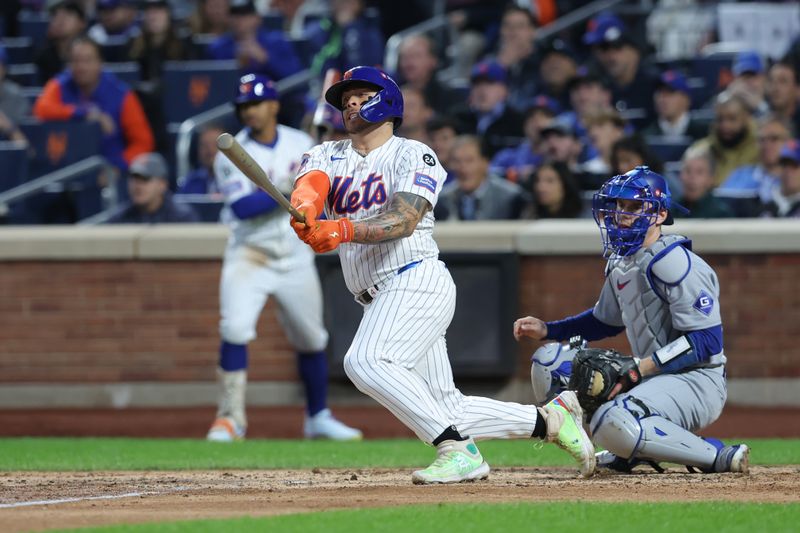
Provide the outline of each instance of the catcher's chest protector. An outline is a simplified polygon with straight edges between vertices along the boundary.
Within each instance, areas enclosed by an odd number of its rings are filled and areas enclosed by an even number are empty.
[[[609,273],[608,277],[620,308],[628,339],[634,355],[646,356],[682,335],[674,329],[669,307],[654,291],[647,277],[648,266],[659,253],[672,244],[686,238],[678,235],[668,235],[662,237],[649,248],[641,249],[632,256],[621,258],[612,258],[608,264]]]

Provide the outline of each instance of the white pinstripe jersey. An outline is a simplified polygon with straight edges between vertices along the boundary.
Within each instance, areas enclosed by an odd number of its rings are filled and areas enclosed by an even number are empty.
[[[255,192],[258,188],[222,153],[218,153],[214,162],[214,169],[219,187],[225,197],[225,207],[222,214],[222,220],[232,228],[231,239],[234,244],[245,244],[259,248],[274,257],[282,257],[297,249],[301,249],[306,246],[299,240],[289,224],[289,215],[283,208],[277,208],[263,215],[241,221],[230,208],[231,204],[242,198]],[[247,127],[237,134],[236,139],[264,170],[275,185],[283,192],[290,193],[294,177],[304,153],[313,145],[313,141],[309,135],[299,130],[282,125],[277,125],[277,138],[272,145],[266,145],[251,138]]]
[[[355,151],[350,140],[326,142],[313,148],[303,159],[298,178],[310,170],[320,170],[330,178],[331,190],[326,202],[325,212],[328,219],[347,218],[356,221],[376,214],[385,210],[392,195],[399,192],[407,192],[423,197],[434,207],[446,177],[446,174],[432,149],[420,142],[394,136],[364,157]],[[388,279],[402,267],[414,261],[437,258],[439,251],[432,235],[434,219],[432,211],[427,212],[409,237],[375,244],[342,243],[338,249],[347,287],[354,294],[358,294],[370,287]]]

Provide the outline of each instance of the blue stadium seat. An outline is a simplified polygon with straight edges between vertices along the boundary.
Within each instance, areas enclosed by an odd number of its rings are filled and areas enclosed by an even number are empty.
[[[0,170],[0,193],[23,183],[27,180],[28,154],[27,148],[18,146],[19,144],[5,141],[0,143]]]
[[[269,30],[283,30],[283,23],[284,19],[283,15],[279,12],[267,12],[262,18],[262,27]]]
[[[229,60],[221,61],[200,61],[166,62],[163,73],[163,106],[166,123],[181,122],[189,117],[230,101],[233,96],[239,74],[235,61]]]
[[[115,74],[119,78],[133,88],[141,81],[140,68],[139,64],[135,62],[107,62],[103,64],[105,69]]]
[[[24,87],[34,86],[38,84],[38,70],[35,64],[31,63],[26,63],[22,64],[10,64],[7,68],[6,77]]]
[[[1,40],[5,47],[9,64],[32,63],[34,50],[33,45],[33,40],[29,37],[16,37],[12,38],[6,37]]]
[[[107,41],[101,45],[101,52],[104,62],[126,62],[130,61],[129,50],[129,38],[122,36],[110,36]]]
[[[292,38],[288,40],[293,46],[304,68],[309,68],[316,52],[310,40],[304,37]]]
[[[677,141],[658,136],[647,136],[645,140],[647,145],[656,157],[657,156],[662,162],[671,162],[680,161],[685,151],[692,143],[692,139],[688,137],[683,138]]]
[[[35,178],[99,153],[101,133],[98,125],[94,123],[80,122],[56,121],[41,122],[35,121],[27,121],[20,124],[20,128],[29,140],[34,154],[29,167],[29,176]]]
[[[717,93],[726,87],[732,78],[731,68],[735,53],[720,52],[712,55],[697,57],[692,60],[688,80],[692,95],[692,108],[702,107]]]
[[[46,36],[49,23],[49,16],[47,12],[21,11],[18,16],[18,20],[20,36],[31,38],[35,49],[41,46],[46,40]]]

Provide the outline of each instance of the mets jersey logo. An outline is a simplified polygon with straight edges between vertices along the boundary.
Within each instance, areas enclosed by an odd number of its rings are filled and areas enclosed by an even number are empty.
[[[342,216],[354,213],[362,209],[366,210],[375,205],[383,205],[387,200],[387,195],[381,175],[377,175],[373,173],[360,183],[360,190],[350,190],[355,178],[338,176],[334,178],[328,200],[332,210],[337,214]]]

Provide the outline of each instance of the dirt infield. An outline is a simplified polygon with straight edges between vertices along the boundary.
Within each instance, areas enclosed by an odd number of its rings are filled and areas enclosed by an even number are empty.
[[[487,481],[447,486],[415,486],[410,483],[410,471],[372,469],[179,472],[20,473],[0,473],[0,524],[4,532],[29,531],[140,522],[273,515],[336,509],[358,508],[426,503],[479,502],[598,501],[621,502],[634,500],[652,502],[706,500],[711,493],[718,500],[754,502],[800,503],[800,466],[785,467],[753,467],[750,474],[689,474],[675,467],[663,474],[645,472],[628,475],[599,475],[589,480],[579,479],[573,470],[561,468],[504,468],[494,470]]]

